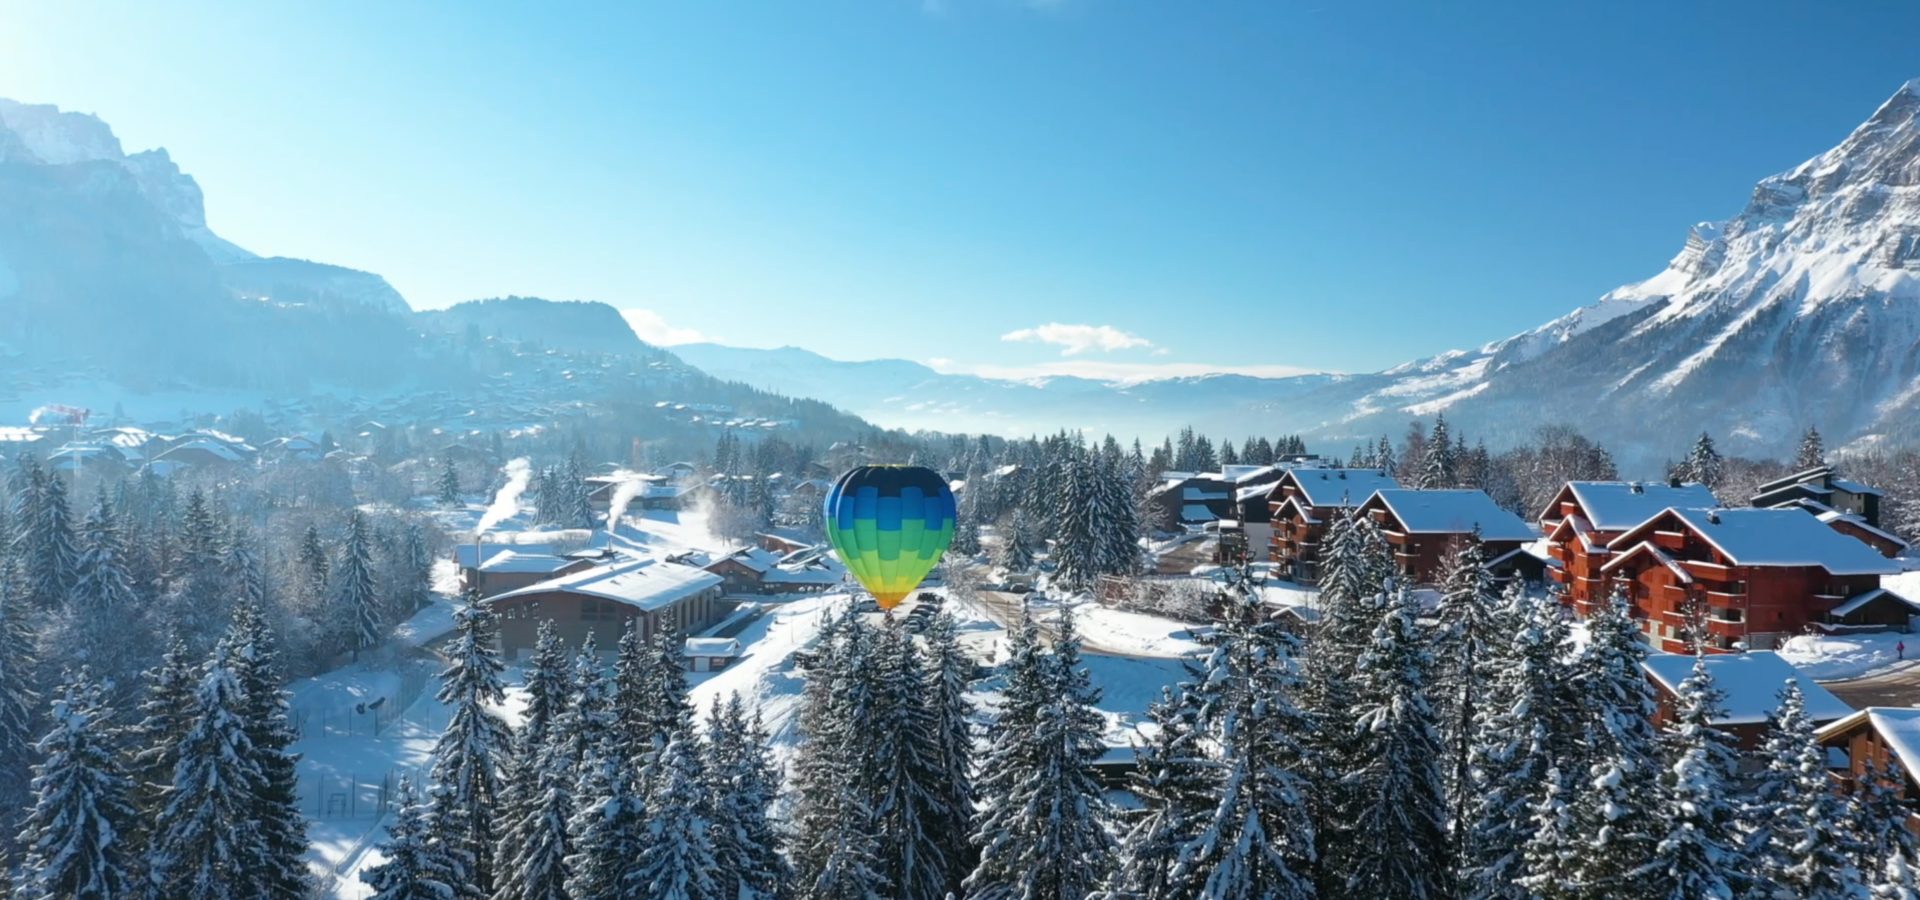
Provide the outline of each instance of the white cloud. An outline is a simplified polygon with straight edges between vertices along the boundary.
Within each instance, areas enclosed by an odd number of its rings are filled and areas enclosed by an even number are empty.
[[[1268,378],[1276,378],[1317,373],[1321,370],[1280,364],[1242,365],[1217,365],[1202,363],[1165,362],[1159,363],[1084,360],[1049,362],[1029,365],[961,364],[948,359],[931,359],[926,361],[929,367],[944,374],[967,374],[996,379],[1019,380],[1067,376],[1122,383],[1135,383],[1160,379],[1217,374],[1232,374]]]
[[[621,314],[638,337],[650,344],[658,346],[669,346],[681,344],[709,342],[713,339],[694,329],[671,326],[655,311],[644,309],[621,309]]]
[[[1108,325],[1067,324],[1054,322],[1030,328],[1019,329],[1002,335],[1000,340],[1011,342],[1036,342],[1062,346],[1062,356],[1072,356],[1094,350],[1109,352],[1126,349],[1152,347],[1152,342]]]

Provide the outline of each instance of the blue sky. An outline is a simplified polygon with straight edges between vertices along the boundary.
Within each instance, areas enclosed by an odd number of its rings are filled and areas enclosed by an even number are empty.
[[[130,150],[163,145],[205,188],[212,227],[256,253],[299,256],[381,272],[419,308],[505,294],[601,300],[629,310],[646,337],[765,346],[794,344],[840,358],[899,357],[994,373],[1369,370],[1526,329],[1662,268],[1694,221],[1737,213],[1755,181],[1832,146],[1919,68],[1920,6],[1890,3],[1483,4],[950,0],[626,4],[402,3],[143,4],[0,1],[0,95],[100,114]]]

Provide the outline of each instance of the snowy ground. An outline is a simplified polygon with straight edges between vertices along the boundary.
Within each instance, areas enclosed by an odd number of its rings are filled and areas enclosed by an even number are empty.
[[[1873,633],[1848,635],[1802,635],[1789,638],[1778,650],[1779,655],[1815,679],[1824,681],[1860,678],[1902,665],[1898,647],[1903,642],[1908,642],[1909,660],[1920,654],[1920,642],[1910,642],[1916,635],[1896,633]]]

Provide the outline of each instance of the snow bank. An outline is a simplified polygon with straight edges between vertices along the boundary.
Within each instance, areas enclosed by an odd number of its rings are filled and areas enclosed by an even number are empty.
[[[1825,681],[1857,678],[1899,665],[1898,644],[1916,636],[1897,633],[1875,633],[1840,635],[1802,635],[1789,638],[1778,650],[1779,655],[1815,679]],[[1920,654],[1920,642],[1909,644],[1909,660]]]

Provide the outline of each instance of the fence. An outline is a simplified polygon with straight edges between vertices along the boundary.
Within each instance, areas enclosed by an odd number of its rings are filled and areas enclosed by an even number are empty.
[[[400,779],[405,778],[413,782],[418,797],[423,790],[430,768],[424,765],[419,767],[399,767],[375,772],[328,775],[306,779],[302,785],[301,809],[308,817],[317,820],[357,820],[378,821],[394,810]]]
[[[289,712],[289,720],[300,738],[324,736],[344,737],[363,736],[377,736],[403,716],[425,691],[431,680],[428,666],[410,663],[399,671],[400,683],[392,693],[350,705],[319,708],[293,707]]]

